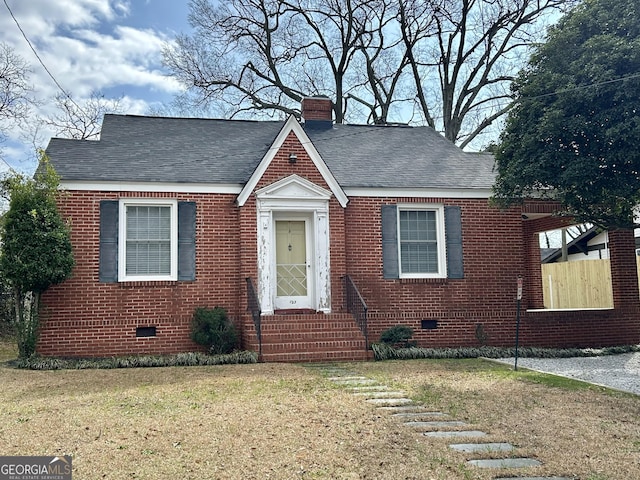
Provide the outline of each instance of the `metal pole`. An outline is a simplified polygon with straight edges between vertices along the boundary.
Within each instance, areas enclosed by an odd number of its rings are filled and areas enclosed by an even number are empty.
[[[522,288],[523,284],[522,277],[518,275],[517,282],[517,302],[516,325],[515,352],[514,370],[518,371],[517,370],[518,358],[519,338],[520,318],[520,314],[522,294]]]
[[[520,315],[520,308],[521,300],[517,299],[517,306],[516,327],[516,336],[515,353],[515,357],[514,370],[518,371],[518,357],[519,337]]]

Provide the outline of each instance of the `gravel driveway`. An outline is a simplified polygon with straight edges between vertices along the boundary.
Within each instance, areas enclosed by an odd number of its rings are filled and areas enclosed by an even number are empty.
[[[630,393],[640,395],[640,352],[592,357],[561,358],[557,359],[543,358],[518,358],[518,367],[572,378]],[[501,358],[499,362],[514,365],[514,358]]]

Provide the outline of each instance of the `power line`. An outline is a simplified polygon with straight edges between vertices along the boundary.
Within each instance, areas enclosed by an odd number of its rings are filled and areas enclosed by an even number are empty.
[[[477,106],[472,108],[473,111],[496,110],[504,108],[510,105],[521,104],[538,99],[549,97],[586,89],[635,79],[640,77],[640,73],[635,73],[626,76],[604,81],[596,82],[590,84],[580,85],[573,87],[528,97],[523,97],[506,101],[495,102],[482,106]],[[431,118],[438,121],[443,121],[445,118],[441,115],[435,115]],[[479,134],[485,133],[483,129]],[[445,132],[437,130],[441,134]],[[508,113],[508,111],[503,113],[504,114]]]
[[[64,95],[67,98],[84,114],[87,115],[84,111],[73,99],[61,85],[54,76],[45,64],[39,55],[35,48],[18,21],[8,4],[7,0],[3,0],[4,4],[11,16],[17,27],[20,31],[22,35],[37,59],[46,72],[55,84],[60,90]]]
[[[585,89],[590,88],[601,86],[633,79],[640,78],[640,73],[633,74],[618,78],[584,85],[579,85],[574,87],[543,94],[538,95],[530,97],[524,97],[516,101],[523,101],[534,100],[551,96],[563,94]]]

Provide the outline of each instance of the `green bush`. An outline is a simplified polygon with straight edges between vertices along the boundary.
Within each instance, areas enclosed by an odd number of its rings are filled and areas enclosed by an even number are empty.
[[[403,348],[397,348],[387,343],[375,343],[371,345],[375,360],[412,359],[450,359],[473,358],[509,358],[515,356],[515,347],[493,347],[489,346],[475,347],[443,348],[419,348],[415,347]],[[554,349],[550,348],[520,347],[519,352],[519,358],[561,358],[601,356],[635,352],[640,352],[640,345],[628,345],[626,346],[606,347],[597,349],[591,348],[582,349],[578,348]]]
[[[41,151],[38,169],[33,177],[11,172],[0,178],[0,194],[10,197],[9,210],[1,216],[0,233],[2,240],[0,251],[0,276],[12,293],[13,303],[15,310],[14,324],[19,355],[23,359],[28,358],[35,354],[39,328],[40,300],[41,296],[50,286],[58,284],[70,277],[75,263],[73,256],[69,226],[58,210],[57,201],[60,195],[59,186],[59,178],[45,156]]]
[[[105,369],[159,367],[220,365],[229,364],[256,364],[258,359],[256,352],[244,351],[237,351],[230,354],[220,355],[210,355],[198,352],[187,352],[174,355],[117,357],[85,359],[67,359],[52,357],[43,357],[33,356],[27,359],[19,359],[12,363],[16,368],[37,370],[84,369]]]
[[[0,338],[7,337],[14,337],[15,333],[15,304],[12,290],[4,278],[0,276]]]
[[[221,307],[210,308],[200,307],[195,310],[192,322],[191,337],[193,341],[208,348],[210,354],[227,354],[232,352],[238,348],[239,344],[239,335],[235,326],[228,317],[225,309]]]
[[[413,329],[405,325],[396,325],[384,331],[383,331],[380,337],[380,342],[384,344],[398,348],[405,348],[414,347],[417,343],[411,341],[413,334]]]

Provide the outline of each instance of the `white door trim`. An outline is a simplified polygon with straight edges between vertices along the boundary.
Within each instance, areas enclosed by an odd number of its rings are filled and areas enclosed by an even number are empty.
[[[256,192],[257,201],[256,205],[258,226],[257,232],[258,250],[258,295],[263,314],[273,314],[276,308],[275,241],[275,221],[288,218],[306,218],[308,222],[307,229],[308,234],[309,254],[307,260],[311,266],[309,274],[309,285],[310,309],[330,314],[330,272],[329,249],[329,199],[332,193],[296,175],[292,175]],[[293,306],[290,308],[302,308]]]

